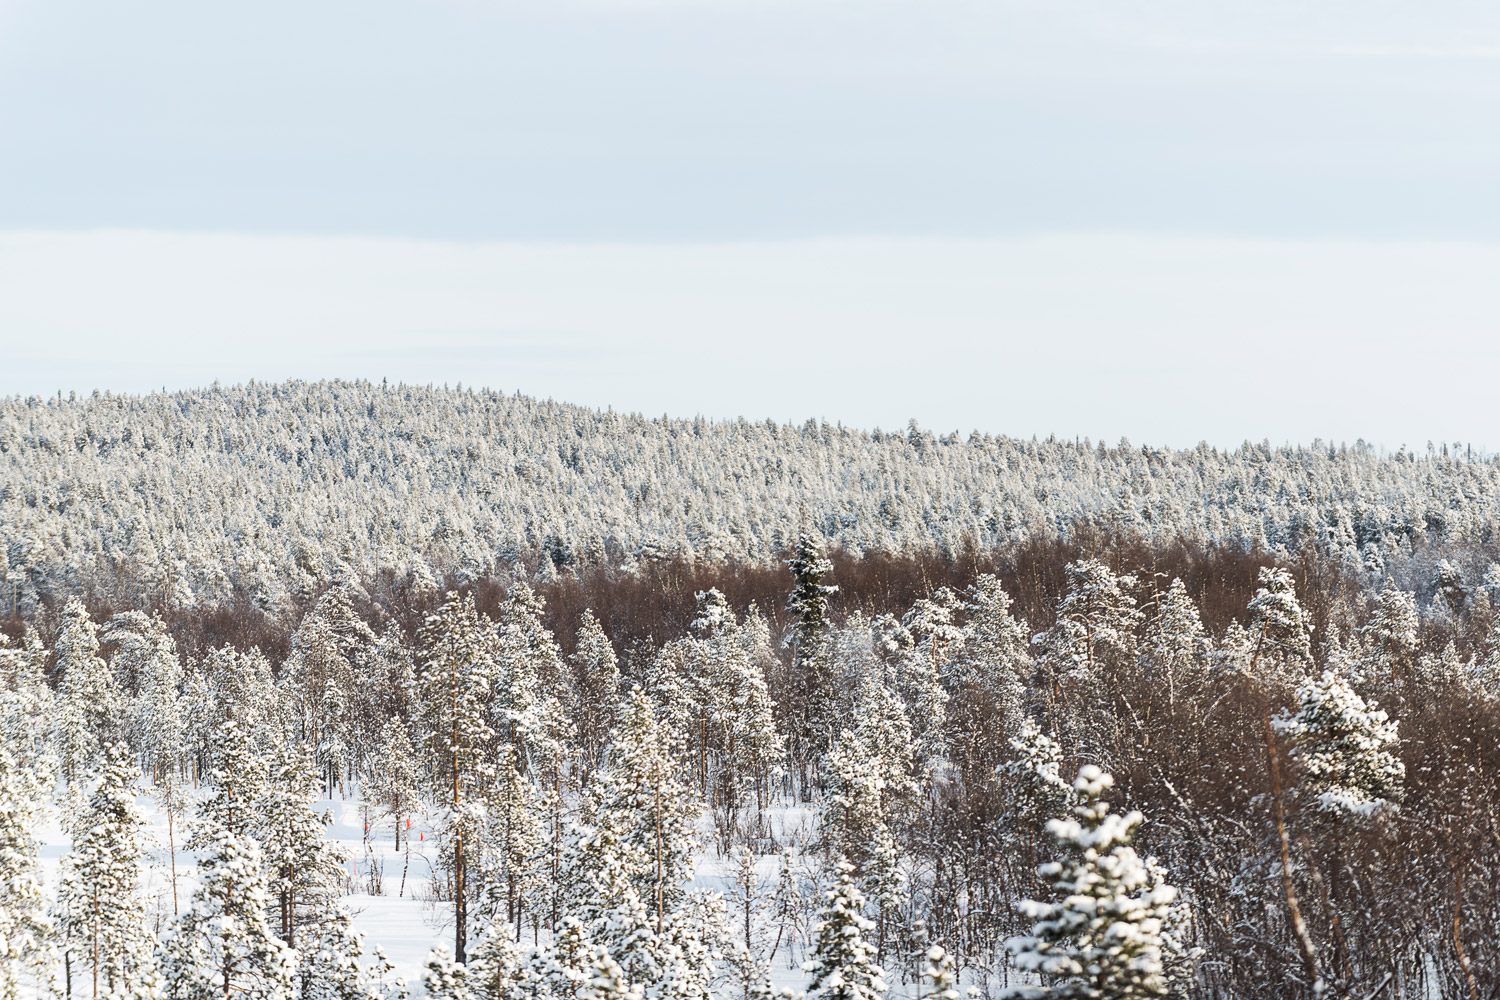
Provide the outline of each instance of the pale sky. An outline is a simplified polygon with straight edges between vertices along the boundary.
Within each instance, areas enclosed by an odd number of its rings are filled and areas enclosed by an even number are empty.
[[[258,378],[358,377],[474,384],[654,414],[838,419],[851,424],[1090,436],[1171,444],[1365,438],[1391,447],[1443,440],[1500,446],[1500,409],[1492,404],[1500,314],[1500,8],[1488,3],[884,0],[308,0],[246,4],[0,0],[0,393],[171,388]]]

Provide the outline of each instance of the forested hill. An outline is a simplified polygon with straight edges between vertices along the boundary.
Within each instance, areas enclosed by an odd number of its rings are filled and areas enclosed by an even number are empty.
[[[347,382],[289,382],[136,396],[99,393],[80,399],[0,399],[0,537],[9,576],[6,596],[25,608],[41,597],[87,588],[95,578],[128,576],[179,604],[241,591],[270,604],[334,578],[384,573],[421,582],[450,573],[468,579],[518,560],[543,577],[575,567],[668,558],[765,562],[805,529],[848,551],[989,548],[1040,535],[1066,536],[1079,522],[1102,522],[1152,538],[1186,536],[1199,542],[1296,553],[1310,544],[1368,573],[1412,576],[1441,552],[1477,553],[1493,544],[1500,515],[1500,461],[1441,450],[1381,456],[1365,446],[1169,450],[992,436],[855,430],[834,425],[648,418],[487,391]]]

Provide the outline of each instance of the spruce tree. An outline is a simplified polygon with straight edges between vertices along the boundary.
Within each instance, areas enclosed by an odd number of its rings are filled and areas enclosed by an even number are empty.
[[[1341,676],[1327,670],[1320,677],[1310,679],[1297,689],[1301,708],[1295,715],[1276,721],[1277,728],[1291,736],[1294,756],[1301,762],[1304,774],[1303,787],[1322,811],[1346,815],[1369,815],[1393,805],[1401,798],[1405,766],[1393,752],[1398,742],[1397,725],[1372,702],[1367,704]]]
[[[813,535],[804,532],[799,536],[793,555],[786,563],[793,577],[793,589],[785,605],[792,624],[786,643],[794,650],[794,659],[800,665],[808,662],[817,656],[828,628],[828,599],[838,590],[838,586],[822,583],[832,571],[832,563],[824,556],[821,544]]]
[[[813,955],[803,966],[810,978],[805,1000],[880,1000],[887,990],[883,970],[875,964],[876,948],[865,939],[875,928],[875,924],[863,915],[865,899],[853,881],[853,866],[841,858],[834,864],[833,882],[823,893],[824,902],[814,933]]]
[[[1178,893],[1158,877],[1160,869],[1139,858],[1130,846],[1143,819],[1140,813],[1112,814],[1101,798],[1113,780],[1095,766],[1083,766],[1073,786],[1074,798],[1070,818],[1051,820],[1046,828],[1063,853],[1062,860],[1041,865],[1037,872],[1053,889],[1053,901],[1023,900],[1017,908],[1034,922],[1029,936],[1011,938],[1007,944],[1017,968],[1040,977],[1040,984],[1012,987],[1003,995],[1013,998],[1072,1000],[1126,1000],[1169,995],[1168,967],[1176,960],[1165,953],[1173,941],[1163,934]]]
[[[1251,614],[1250,635],[1255,638],[1249,668],[1253,671],[1261,661],[1274,656],[1286,668],[1311,662],[1311,625],[1296,596],[1293,576],[1288,570],[1276,567],[1261,567],[1258,577],[1260,586],[1247,607]]]

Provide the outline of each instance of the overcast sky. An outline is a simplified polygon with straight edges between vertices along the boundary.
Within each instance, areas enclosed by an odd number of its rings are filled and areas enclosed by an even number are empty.
[[[854,424],[1106,437],[1169,443],[1366,438],[1391,447],[1440,439],[1500,447],[1500,348],[1500,5],[1372,2],[717,0],[414,0],[86,3],[69,0],[0,0],[0,393],[166,388],[258,378],[349,376],[474,384],[655,413],[827,418]]]

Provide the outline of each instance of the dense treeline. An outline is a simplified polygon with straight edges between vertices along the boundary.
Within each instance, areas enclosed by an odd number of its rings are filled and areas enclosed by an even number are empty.
[[[769,565],[803,531],[851,554],[933,552],[957,561],[965,551],[1009,550],[1031,540],[1073,540],[1099,523],[1164,544],[1183,537],[1198,546],[1272,552],[1285,560],[1312,548],[1352,572],[1391,575],[1408,590],[1425,583],[1436,560],[1493,557],[1500,542],[1500,460],[1448,442],[1383,455],[1362,443],[1171,449],[1075,440],[1021,440],[985,434],[862,431],[831,424],[657,419],[475,390],[328,382],[220,387],[169,394],[0,399],[0,544],[6,588],[0,611],[23,610],[85,590],[105,592],[116,605],[222,606],[240,592],[277,613],[314,595],[330,580],[393,578],[419,590],[450,574],[465,583],[524,571],[535,584],[604,567],[632,572],[668,563]]]
[[[180,811],[193,801],[192,841],[208,858],[207,886],[245,877],[264,915],[233,924],[250,937],[213,951],[224,898],[200,887],[158,944],[120,931],[111,976],[179,998],[231,989],[280,998],[341,966],[340,982],[360,996],[387,990],[340,907],[338,879],[306,804],[317,794],[364,795],[399,839],[403,817],[430,810],[443,833],[433,903],[454,943],[433,955],[425,985],[433,996],[573,999],[770,994],[774,969],[809,960],[809,996],[868,998],[893,990],[1031,990],[1047,996],[1493,996],[1500,986],[1500,567],[1471,574],[1441,559],[1414,591],[1312,549],[1293,561],[1090,529],[997,551],[827,557],[805,536],[776,568],[666,560],[629,574],[603,567],[550,580],[484,578],[441,592],[388,573],[363,586],[351,580],[278,610],[243,597],[224,607],[122,609],[97,592],[88,603],[41,604],[0,654],[10,795],[55,775],[86,815],[115,815],[113,841],[92,847],[82,823],[49,934],[81,956],[98,926],[67,916],[107,876],[88,857],[137,865],[119,801],[134,780]],[[703,849],[733,876],[726,898],[689,886]],[[24,822],[12,811],[1,824],[24,861]]]

